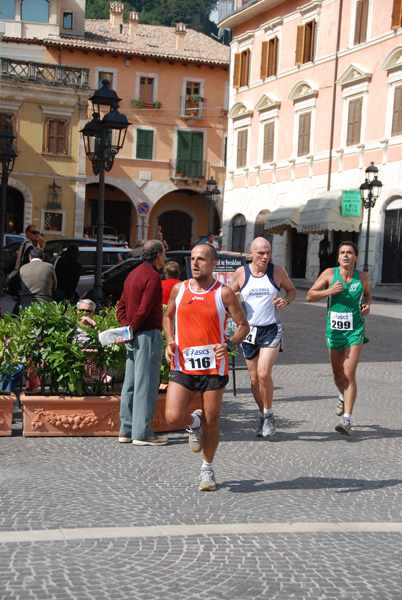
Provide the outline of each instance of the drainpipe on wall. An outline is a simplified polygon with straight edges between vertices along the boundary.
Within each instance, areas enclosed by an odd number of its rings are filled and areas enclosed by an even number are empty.
[[[334,70],[333,89],[332,106],[331,123],[330,138],[329,161],[327,191],[330,191],[331,187],[332,156],[333,146],[334,133],[335,119],[336,97],[336,83],[338,71],[338,59],[340,44],[341,27],[343,4],[343,0],[339,0],[339,8],[338,23],[337,40],[335,60]]]

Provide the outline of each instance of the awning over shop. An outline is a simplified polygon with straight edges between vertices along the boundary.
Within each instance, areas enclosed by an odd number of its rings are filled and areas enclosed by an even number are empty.
[[[291,227],[296,228],[298,224],[300,213],[302,206],[281,206],[270,213],[265,224],[265,230],[269,231],[269,232],[282,235],[285,231]]]
[[[326,231],[349,231],[359,232],[362,220],[363,211],[361,211],[361,216],[356,217],[348,216],[342,216],[342,190],[335,190],[324,192],[309,200],[301,211],[297,229],[299,233],[323,233]]]

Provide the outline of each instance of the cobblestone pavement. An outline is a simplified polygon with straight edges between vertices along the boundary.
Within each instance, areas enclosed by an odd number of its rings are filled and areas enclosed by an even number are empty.
[[[257,415],[246,371],[236,372],[237,393],[234,397],[232,377],[226,393],[221,418],[221,442],[214,462],[219,486],[215,493],[199,493],[197,480],[202,456],[190,452],[185,432],[170,433],[171,444],[158,448],[118,444],[116,438],[22,438],[18,412],[12,438],[0,438],[0,596],[1,600],[163,599],[172,600],[277,598],[318,599],[401,599],[402,528],[401,351],[402,304],[375,303],[366,324],[370,343],[364,347],[358,374],[358,393],[351,437],[341,436],[334,431],[336,395],[324,339],[325,303],[307,304],[301,291],[297,302],[282,311],[285,328],[285,352],[279,356],[274,372],[277,434],[268,440],[255,437]]]

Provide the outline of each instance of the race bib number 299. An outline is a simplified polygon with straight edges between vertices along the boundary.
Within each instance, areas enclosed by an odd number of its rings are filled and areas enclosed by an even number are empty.
[[[187,348],[183,351],[184,367],[186,371],[196,371],[212,369],[216,368],[216,360],[212,345],[207,345],[205,346],[199,346]]]
[[[353,313],[338,313],[334,311],[331,311],[330,316],[330,328],[334,330],[343,331],[353,331]]]

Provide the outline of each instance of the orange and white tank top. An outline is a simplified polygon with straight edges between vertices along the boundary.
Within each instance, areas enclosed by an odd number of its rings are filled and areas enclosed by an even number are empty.
[[[226,338],[225,334],[227,315],[222,299],[222,284],[216,280],[208,291],[202,292],[194,291],[191,287],[191,280],[185,280],[180,288],[176,298],[176,332],[175,337],[176,351],[170,368],[191,375],[226,375],[228,371],[228,361],[227,357],[223,360],[216,358],[213,348],[215,344],[224,342]]]

